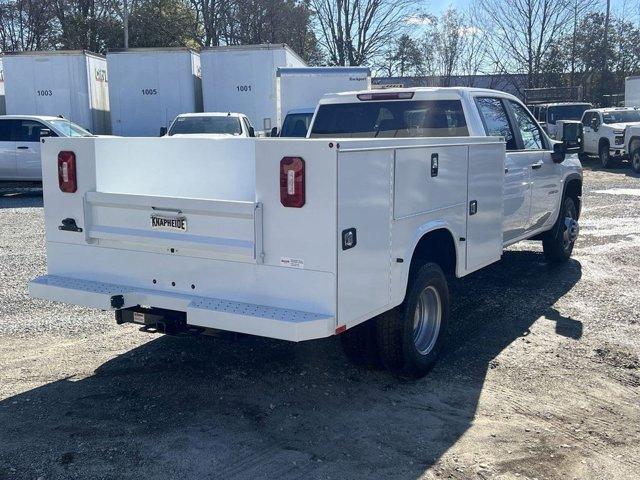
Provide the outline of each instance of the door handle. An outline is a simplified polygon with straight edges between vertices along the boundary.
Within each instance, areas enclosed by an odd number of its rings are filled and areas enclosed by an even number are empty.
[[[18,146],[17,149],[22,150],[26,150],[30,147],[26,146]]]
[[[540,169],[544,164],[545,163],[541,161],[536,163],[535,163],[531,165],[531,168],[534,169]]]

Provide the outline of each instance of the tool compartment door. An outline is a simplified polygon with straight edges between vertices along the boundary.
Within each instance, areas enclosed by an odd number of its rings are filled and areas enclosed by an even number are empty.
[[[392,214],[391,189],[394,153],[393,149],[341,151],[338,157],[338,227],[337,231],[338,265],[338,324],[351,327],[373,316],[390,304],[390,269],[391,241],[390,234]],[[343,245],[343,235],[350,229],[355,232],[355,245],[350,248]]]
[[[503,221],[503,199],[505,146],[503,142],[493,144],[478,144],[470,145],[468,160],[467,215],[466,258],[466,273],[472,272],[500,259],[502,253]]]

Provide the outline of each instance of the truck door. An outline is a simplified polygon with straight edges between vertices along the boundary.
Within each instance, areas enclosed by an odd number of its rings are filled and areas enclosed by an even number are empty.
[[[475,99],[487,136],[500,136],[505,139],[507,152],[505,162],[504,192],[503,241],[507,243],[523,235],[529,226],[531,201],[531,164],[537,161],[536,155],[525,151],[520,152],[510,117],[507,112],[505,103],[501,98],[493,97],[476,97]]]
[[[27,180],[38,180],[42,178],[42,174],[40,152],[40,129],[45,128],[42,123],[32,120],[18,120],[15,125],[16,129],[14,133],[14,137],[16,141],[16,163],[17,177]]]
[[[0,179],[15,179],[17,174],[16,169],[16,144],[12,137],[13,124],[17,122],[16,120],[0,120]]]
[[[535,230],[544,225],[554,211],[560,192],[559,183],[560,179],[559,166],[552,161],[550,146],[545,145],[545,140],[540,128],[522,105],[513,101],[508,101],[516,126],[516,134],[520,136],[523,155],[528,156],[530,160],[531,190],[531,199],[530,218],[528,230]]]
[[[582,122],[583,124],[583,150],[588,153],[597,153],[597,141],[595,143],[596,133],[592,127],[592,119],[597,118],[597,112],[588,112],[584,114]]]

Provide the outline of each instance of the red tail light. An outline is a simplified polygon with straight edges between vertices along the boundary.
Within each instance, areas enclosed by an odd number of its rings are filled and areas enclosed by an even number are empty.
[[[284,157],[280,163],[280,192],[281,202],[283,206],[288,207],[301,208],[305,203],[305,163],[303,159],[299,157]]]
[[[59,187],[62,192],[69,193],[74,193],[77,189],[76,166],[76,160],[75,153],[70,151],[61,151],[58,155],[58,171]]]

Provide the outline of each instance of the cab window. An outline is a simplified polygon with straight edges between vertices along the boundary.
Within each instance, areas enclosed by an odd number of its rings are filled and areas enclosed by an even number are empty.
[[[518,148],[511,124],[510,124],[507,112],[501,99],[494,97],[477,97],[475,101],[479,111],[485,131],[487,136],[499,136],[505,138],[507,150],[517,150]]]
[[[36,121],[30,120],[18,120],[16,127],[17,127],[14,133],[15,141],[22,142],[38,142],[40,139],[40,131],[46,127],[41,123]]]
[[[544,149],[544,146],[542,134],[538,125],[522,105],[513,101],[509,101],[515,118],[516,123],[522,139],[524,150],[540,150]]]
[[[12,138],[12,132],[14,128],[14,124],[17,123],[15,120],[0,120],[0,141],[3,142],[13,141]]]

